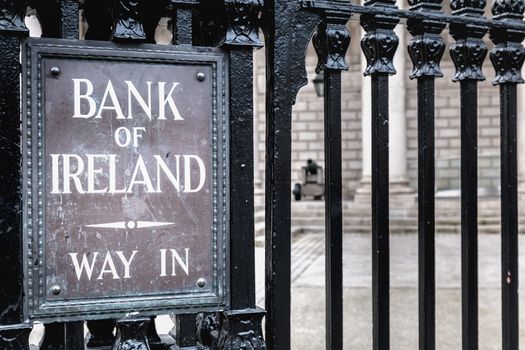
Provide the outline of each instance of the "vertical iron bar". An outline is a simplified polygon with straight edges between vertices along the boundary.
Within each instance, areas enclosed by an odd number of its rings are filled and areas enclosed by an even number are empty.
[[[28,338],[31,328],[31,324],[24,324],[23,302],[24,298],[24,255],[22,208],[24,195],[22,191],[22,179],[24,175],[22,171],[21,142],[21,126],[20,81],[21,75],[20,52],[21,40],[29,34],[23,22],[27,5],[25,1],[12,0],[0,2],[0,13],[4,20],[0,21],[0,70],[2,74],[0,81],[0,230],[0,264],[1,268],[0,273],[0,335],[0,348],[29,350],[29,343]]]
[[[79,0],[61,0],[59,4],[59,12],[60,30],[59,37],[66,39],[79,39]]]
[[[43,341],[40,348],[42,350],[84,350],[84,323],[81,321],[78,322],[58,323],[49,323],[45,325],[45,332]]]
[[[277,118],[267,118],[266,133],[267,137],[266,148],[266,181],[265,185],[266,201],[266,278],[265,301],[267,314],[266,323],[267,344],[270,350],[284,349],[290,349],[290,330],[291,280],[290,274],[291,268],[291,205],[289,192],[291,183],[291,118]],[[269,104],[274,102],[266,100]],[[291,117],[291,105],[289,113]],[[266,107],[274,107],[270,105]]]
[[[326,350],[343,350],[343,282],[342,195],[342,158],[341,125],[341,70],[348,70],[348,65],[344,59],[351,40],[350,34],[346,27],[349,16],[340,15],[334,12],[326,11],[324,15],[324,19],[313,38],[313,43],[319,59],[316,69],[317,74],[324,72],[324,132],[325,154],[325,238],[326,318]]]
[[[374,349],[389,349],[389,344],[389,264],[389,144],[389,124],[388,100],[389,96],[388,85],[388,74],[373,74],[372,79],[372,209],[372,292],[373,314],[373,337]]]
[[[86,346],[95,348],[105,346],[110,347],[113,345],[115,337],[113,331],[116,325],[116,321],[111,319],[109,320],[100,320],[88,321],[86,322],[89,332],[87,336]]]
[[[197,343],[196,338],[196,323],[197,314],[178,314],[173,318],[172,318],[175,322],[175,339],[178,349],[194,349]]]
[[[0,236],[0,263],[4,268],[1,275],[2,281],[0,288],[0,312],[0,325],[23,323],[21,296],[23,292],[23,278],[24,280],[22,253],[23,249],[22,220],[21,214],[22,182],[20,147],[20,69],[19,57],[20,53],[20,38],[16,36],[10,36],[2,34],[0,38],[0,68],[3,72],[0,81],[0,154],[0,207],[1,218],[0,223],[0,230],[5,233]]]
[[[501,258],[502,278],[502,328],[503,350],[519,349],[519,321],[518,298],[518,214],[517,147],[517,87],[515,83],[505,83],[500,85],[500,94],[501,102],[500,106],[501,118],[501,221],[502,235],[501,240],[502,254]]]
[[[305,67],[305,52],[312,35],[321,20],[321,16],[303,9],[300,1],[278,0],[265,0],[264,23],[266,46],[266,131],[265,222],[266,288],[265,299],[267,315],[266,320],[266,339],[269,350],[290,350],[291,254],[291,129],[292,107],[299,89],[307,83]]]
[[[418,211],[418,223],[419,295],[419,349],[435,350],[435,165],[434,160],[435,141],[434,130],[435,106],[434,102],[435,88],[433,76],[418,77]]]
[[[192,45],[192,39],[193,35],[192,26],[193,10],[188,8],[177,8],[174,13],[172,26],[173,44],[176,45]],[[187,315],[174,315],[175,327],[175,340],[178,347],[182,348],[190,346],[195,346],[196,332],[196,314],[191,314]]]
[[[231,235],[230,239],[231,289],[231,309],[255,308],[255,277],[254,238],[253,155],[253,109],[249,107],[253,105],[253,50],[251,46],[246,48],[236,48],[230,51],[230,64],[232,68],[230,74],[230,174],[230,219]]]
[[[54,323],[45,325],[45,332],[42,349],[81,349],[84,345],[83,322],[73,322],[69,323]],[[47,18],[49,28],[58,28],[57,37],[65,39],[78,39],[79,33],[79,4],[77,0],[62,0],[57,3],[56,18],[53,18],[53,12],[50,12],[50,17]],[[50,36],[53,32],[48,32]],[[44,24],[44,28],[47,26]]]
[[[178,45],[192,45],[192,27],[193,9],[177,9],[175,17],[175,24],[173,27],[174,42]]]
[[[435,125],[435,78],[444,76],[439,65],[445,50],[445,43],[440,34],[445,27],[445,23],[438,23],[430,21],[408,20],[407,27],[413,37],[408,46],[408,51],[413,64],[411,79],[417,78],[418,97],[418,274],[419,328],[419,350],[435,350],[435,345],[435,247],[435,137],[434,133]],[[420,0],[411,3],[410,11],[439,13],[441,9],[441,2]]]
[[[326,348],[333,350],[343,350],[343,319],[342,315],[343,305],[343,284],[342,213],[342,187],[341,122],[341,70],[325,70],[324,76],[325,132],[325,196],[326,258],[325,264],[326,292]]]
[[[341,128],[341,71],[326,70],[324,77],[325,81],[325,183],[326,207],[325,211],[326,235],[326,302],[327,320],[326,324],[327,340],[327,349],[342,349],[343,331],[343,325],[342,310],[343,306],[342,285],[342,207]]]
[[[525,34],[506,29],[490,29],[490,36],[495,45],[491,52],[490,57],[496,72],[493,84],[500,85],[500,128],[501,174],[501,273],[502,299],[502,350],[519,350],[519,306],[518,245],[519,223],[518,198],[517,121],[517,84],[524,84],[521,72],[525,56],[525,49],[522,44]],[[508,23],[522,23],[524,8],[524,0],[517,0],[514,6],[508,6],[504,0],[494,0],[492,8],[493,20],[498,21],[504,21]]]
[[[267,312],[266,323],[267,344],[270,350],[285,350],[290,349],[291,277],[291,201],[290,197],[291,179],[291,116],[292,110],[291,103],[282,109],[274,99],[280,99],[277,96],[273,97],[273,93],[284,90],[284,81],[277,81],[272,77],[274,68],[273,57],[268,55],[267,73],[269,80],[267,99],[266,139],[266,172],[265,191],[266,195],[265,208],[266,216],[265,220],[266,240],[265,246],[266,252],[266,270],[265,307]],[[268,54],[274,53],[270,50],[276,50],[274,43],[267,41],[266,46]]]
[[[477,80],[466,79],[461,81],[460,85],[461,91],[461,228],[462,282],[462,309],[463,349],[473,350],[478,348],[478,253],[477,202],[477,190],[478,186],[477,167]]]
[[[230,308],[222,313],[220,348],[228,349],[238,348],[241,343],[244,348],[266,349],[263,337],[262,326],[263,310],[255,308],[255,252],[254,217],[254,189],[253,124],[254,120],[253,95],[253,48],[263,46],[258,36],[259,17],[263,2],[256,0],[243,1],[242,6],[235,0],[225,0],[227,27],[224,46],[229,54],[229,111],[229,200],[230,248],[229,252],[230,264]]]

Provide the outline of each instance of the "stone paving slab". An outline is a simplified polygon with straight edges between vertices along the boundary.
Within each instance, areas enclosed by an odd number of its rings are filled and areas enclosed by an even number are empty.
[[[325,348],[324,301],[324,288],[314,287],[295,287],[292,292],[292,350],[321,350]],[[344,288],[344,350],[367,350],[372,348],[372,335],[371,290],[367,288]],[[390,337],[392,350],[418,349],[417,290],[413,288],[393,288],[391,292],[391,322]],[[460,290],[454,289],[438,289],[437,294],[436,347],[439,350],[461,349],[461,313]],[[481,289],[479,295],[480,305],[479,350],[494,350],[501,349],[500,306],[500,291],[493,289]],[[520,307],[520,324],[525,324],[523,301]],[[523,345],[525,340],[525,330],[521,326],[520,339]]]
[[[292,270],[299,264],[303,265],[301,275],[292,277],[292,350],[324,350],[325,333],[324,322],[325,315],[324,278],[324,236],[320,234],[305,234],[295,237],[292,247]],[[372,343],[371,266],[371,236],[364,234],[344,235],[343,245],[344,257],[344,304],[345,350],[371,349]],[[418,349],[417,242],[417,234],[392,234],[391,239],[391,349]],[[461,349],[461,268],[460,235],[439,233],[436,237],[436,257],[437,285],[436,300],[437,314],[436,327],[437,349]],[[479,339],[480,349],[501,349],[501,335],[500,248],[500,235],[479,235]],[[264,249],[258,248],[256,254],[258,293],[264,292]],[[525,300],[520,299],[520,324],[525,324]],[[520,263],[525,255],[525,240],[520,238]],[[521,327],[521,343],[525,344],[525,328]],[[259,305],[264,306],[264,295],[258,294]],[[311,252],[312,243],[316,248],[317,256]],[[520,273],[525,273],[520,266]],[[304,268],[305,261],[309,266]]]
[[[358,234],[346,234],[343,240],[343,282],[345,287],[371,288],[371,240],[370,235]],[[392,287],[417,287],[418,268],[417,234],[393,234],[390,240],[391,268],[390,278]],[[438,234],[436,238],[436,283],[438,288],[460,288],[461,278],[461,266],[460,235],[450,234]],[[479,236],[479,288],[499,288],[501,275],[500,239],[499,235],[484,234]],[[296,286],[324,286],[324,269],[324,254],[321,254],[295,282]],[[525,273],[524,259],[525,247],[525,239],[520,239],[520,273]],[[322,242],[323,236],[317,235],[318,239]]]

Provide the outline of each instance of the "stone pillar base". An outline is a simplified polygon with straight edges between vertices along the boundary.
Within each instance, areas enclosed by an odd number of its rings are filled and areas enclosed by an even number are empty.
[[[354,198],[354,202],[357,204],[367,204],[371,203],[371,177],[367,176],[361,179],[359,187],[356,190]]]
[[[389,195],[390,193],[389,200],[390,204],[403,207],[408,207],[413,206],[416,201],[416,191],[410,187],[408,180],[398,180],[390,182]],[[361,180],[361,183],[355,194],[354,199],[356,204],[371,204],[371,196],[372,186],[370,177],[366,177]]]
[[[264,186],[264,182],[260,179],[256,178],[254,182],[254,202],[256,209],[260,207],[264,207],[265,195]]]
[[[521,202],[525,202],[525,182],[521,181],[518,184],[518,202],[523,203]]]

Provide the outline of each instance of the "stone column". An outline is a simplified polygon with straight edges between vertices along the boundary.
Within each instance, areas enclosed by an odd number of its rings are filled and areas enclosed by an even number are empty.
[[[404,27],[399,25],[394,29],[399,38],[399,45],[394,58],[394,65],[398,73],[390,78],[389,89],[390,108],[389,119],[389,132],[390,162],[389,166],[391,199],[394,203],[399,202],[404,203],[415,200],[415,192],[409,185],[407,169],[407,136],[406,129],[405,82],[407,78],[406,71],[406,47],[404,37]],[[356,191],[355,202],[369,202],[371,193],[371,87],[370,78],[362,77],[362,177],[360,186]],[[363,72],[366,66],[366,59],[361,53],[361,65]],[[398,7],[403,7],[403,3],[398,3]],[[360,31],[364,36],[364,30]]]
[[[415,191],[410,187],[408,179],[407,154],[407,133],[406,110],[406,92],[405,83],[407,78],[406,71],[406,50],[404,26],[396,26],[395,31],[399,38],[399,45],[394,58],[394,65],[398,73],[390,78],[389,92],[390,102],[389,127],[390,164],[389,168],[390,174],[390,187],[391,197],[393,201],[399,200],[403,201],[415,199]],[[403,5],[399,4],[400,8]]]
[[[362,177],[360,181],[360,186],[356,189],[355,200],[357,202],[370,202],[371,197],[371,82],[370,78],[361,77],[361,83],[361,125],[362,133],[361,137],[362,145]],[[361,51],[361,71],[364,71],[366,67],[366,59]],[[361,28],[361,36],[364,36],[364,30]]]

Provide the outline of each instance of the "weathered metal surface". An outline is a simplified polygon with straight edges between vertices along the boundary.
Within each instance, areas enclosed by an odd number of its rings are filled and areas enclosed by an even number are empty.
[[[164,51],[152,46],[143,46],[140,51],[120,49],[115,46],[99,47],[54,41],[33,41],[28,44],[26,68],[28,107],[24,114],[24,155],[26,204],[23,215],[28,223],[25,234],[28,246],[26,258],[28,302],[27,316],[36,319],[57,316],[66,320],[78,317],[94,318],[101,314],[121,314],[126,312],[213,306],[217,308],[225,305],[226,264],[224,246],[227,229],[226,178],[227,125],[226,120],[226,60],[223,52],[207,50]]]

